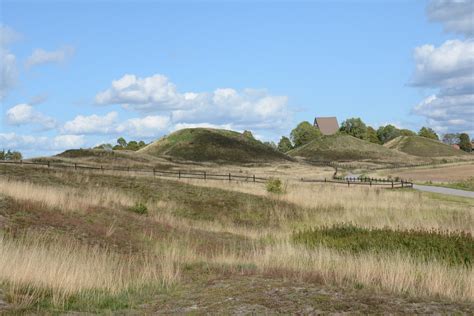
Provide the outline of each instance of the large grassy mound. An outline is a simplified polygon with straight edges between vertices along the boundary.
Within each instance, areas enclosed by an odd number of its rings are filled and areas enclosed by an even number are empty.
[[[295,157],[303,157],[309,160],[316,161],[363,161],[378,162],[401,163],[412,161],[417,159],[406,154],[386,148],[386,147],[366,141],[347,135],[332,135],[330,136],[323,136],[307,144],[292,150],[288,154]]]
[[[436,157],[459,156],[467,154],[460,150],[455,149],[450,146],[438,141],[418,136],[400,136],[383,145],[387,148],[393,149],[412,155],[422,157]]]
[[[260,162],[279,161],[290,160],[291,158],[252,138],[246,137],[240,133],[227,130],[203,128],[191,128],[177,131],[154,142],[138,151],[139,153],[143,153],[159,157],[170,157],[174,159],[200,162],[205,161],[239,163]]]

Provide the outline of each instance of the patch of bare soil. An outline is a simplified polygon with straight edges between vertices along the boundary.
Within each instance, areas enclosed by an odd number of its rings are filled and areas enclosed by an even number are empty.
[[[185,313],[206,314],[231,314],[235,315],[260,314],[322,314],[332,313],[420,314],[472,314],[474,310],[473,303],[454,303],[431,299],[415,299],[407,297],[390,295],[383,293],[376,293],[367,289],[342,289],[311,283],[270,278],[259,276],[230,276],[226,278],[217,278],[206,282],[190,283],[175,291],[159,296],[154,304],[147,306],[148,312],[160,314],[181,314]]]
[[[389,171],[386,173],[395,177],[397,176],[404,179],[410,179],[416,181],[423,181],[446,182],[452,182],[461,180],[465,180],[471,177],[474,177],[474,164],[468,164],[462,165],[440,167],[406,170],[394,171]]]

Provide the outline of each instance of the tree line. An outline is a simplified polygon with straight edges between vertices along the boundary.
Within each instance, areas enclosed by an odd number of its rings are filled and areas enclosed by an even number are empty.
[[[400,136],[418,136],[440,141],[439,137],[433,129],[428,127],[423,127],[417,132],[407,129],[400,129],[393,125],[389,124],[376,129],[364,123],[361,118],[349,118],[342,122],[338,134],[343,134],[352,136],[363,140],[382,145]],[[318,128],[306,121],[302,121],[291,132],[289,136],[282,136],[276,147],[279,151],[284,152],[297,148],[321,136],[321,133]],[[472,152],[471,140],[467,133],[449,133],[444,135],[442,141],[447,144],[451,145],[458,144],[461,150],[468,152]]]
[[[99,145],[95,147],[94,148],[94,149],[115,150],[127,150],[136,151],[146,146],[147,144],[143,141],[137,141],[133,140],[128,142],[123,137],[119,137],[116,142],[116,146],[108,143]]]
[[[6,150],[2,150],[1,152],[0,150],[0,161],[20,160],[22,160],[23,156],[22,156],[21,152],[17,151],[13,151],[9,150],[5,151]]]

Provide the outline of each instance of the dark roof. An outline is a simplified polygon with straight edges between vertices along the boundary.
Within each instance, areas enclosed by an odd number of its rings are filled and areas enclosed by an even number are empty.
[[[314,126],[318,128],[324,136],[325,135],[331,135],[336,133],[339,129],[339,125],[336,117],[316,117],[314,122]]]

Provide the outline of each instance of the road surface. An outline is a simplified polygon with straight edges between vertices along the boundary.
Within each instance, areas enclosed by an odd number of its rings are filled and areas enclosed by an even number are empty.
[[[456,196],[474,198],[474,192],[448,188],[443,187],[431,186],[413,184],[413,188],[422,191],[429,192],[438,193]]]

